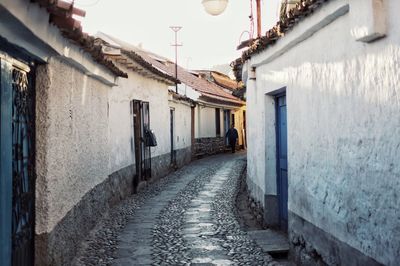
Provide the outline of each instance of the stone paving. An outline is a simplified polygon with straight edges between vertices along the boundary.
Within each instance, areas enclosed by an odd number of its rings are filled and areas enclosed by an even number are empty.
[[[241,228],[237,218],[235,207],[235,201],[239,186],[239,181],[246,164],[244,154],[229,155],[215,156],[196,161],[191,164],[160,180],[121,204],[104,219],[87,238],[73,264],[78,265],[278,265],[253,242]]]

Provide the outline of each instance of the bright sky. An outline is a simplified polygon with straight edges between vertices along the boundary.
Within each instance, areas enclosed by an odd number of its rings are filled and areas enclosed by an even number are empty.
[[[91,34],[101,31],[136,45],[141,43],[145,49],[174,60],[175,56],[174,48],[170,45],[174,42],[174,33],[168,26],[178,25],[184,27],[179,31],[178,42],[184,44],[178,50],[178,64],[184,67],[194,69],[208,69],[215,65],[227,64],[239,57],[241,53],[236,50],[242,32],[250,29],[250,0],[230,0],[227,8],[224,13],[218,16],[211,16],[205,12],[200,0],[75,0],[75,5],[87,11],[83,23],[83,30]],[[262,0],[262,16],[263,34],[276,23],[279,0]],[[254,19],[256,16],[255,1],[253,0]],[[243,34],[242,41],[248,39],[248,34]],[[256,28],[256,19],[254,23]]]

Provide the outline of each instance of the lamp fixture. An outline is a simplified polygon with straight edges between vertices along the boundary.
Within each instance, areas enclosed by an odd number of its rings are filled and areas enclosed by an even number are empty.
[[[216,16],[221,14],[226,8],[228,4],[228,0],[203,0],[202,3],[204,7],[206,12],[211,15]]]

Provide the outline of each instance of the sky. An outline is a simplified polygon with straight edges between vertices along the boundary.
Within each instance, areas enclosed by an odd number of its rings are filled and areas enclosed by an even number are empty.
[[[178,34],[178,42],[183,45],[178,51],[178,64],[185,68],[196,69],[211,69],[213,65],[227,64],[239,57],[242,53],[236,50],[242,33],[241,41],[248,39],[248,35],[242,32],[250,30],[250,21],[249,17],[251,13],[250,0],[230,0],[226,11],[218,16],[211,16],[205,12],[200,0],[75,0],[75,6],[87,11],[82,21],[84,31],[93,34],[99,31],[103,32],[135,45],[141,44],[143,48],[175,61],[175,50],[171,45],[175,41],[174,32],[168,27],[177,25],[183,27]],[[279,0],[262,0],[262,35],[276,23]],[[255,1],[253,0],[254,19],[256,16]]]

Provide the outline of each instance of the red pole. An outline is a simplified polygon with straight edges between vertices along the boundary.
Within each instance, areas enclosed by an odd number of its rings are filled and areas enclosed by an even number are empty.
[[[257,37],[260,38],[261,36],[261,5],[260,1],[262,0],[256,0],[257,8]]]

